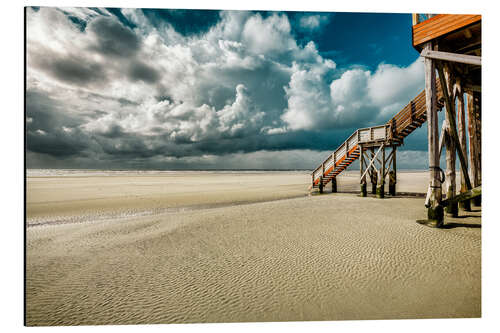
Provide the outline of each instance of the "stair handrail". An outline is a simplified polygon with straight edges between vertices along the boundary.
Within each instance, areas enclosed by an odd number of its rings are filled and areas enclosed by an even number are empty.
[[[316,173],[320,168],[321,170],[323,166],[331,157],[335,158],[335,154],[345,145],[345,154],[347,154],[348,153],[349,145],[348,143],[351,138],[358,135],[359,130],[355,130],[340,146],[339,144],[338,148],[331,154],[313,171],[311,175],[314,177]],[[318,178],[314,178],[315,181]]]

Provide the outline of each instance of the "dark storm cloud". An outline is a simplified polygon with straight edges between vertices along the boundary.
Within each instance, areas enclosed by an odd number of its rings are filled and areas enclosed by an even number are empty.
[[[382,123],[409,99],[421,82],[418,66],[400,67],[385,65],[373,72],[359,66],[338,69],[333,61],[323,57],[309,36],[320,33],[329,18],[319,13],[293,15],[270,12],[240,12],[109,9],[67,9],[63,13],[47,8],[29,12],[28,46],[27,145],[29,160],[40,165],[128,168],[192,168],[196,166],[203,168],[260,166],[259,159],[267,166],[286,167],[288,161],[297,166],[313,167],[324,157],[318,153],[332,151],[358,127]],[[385,90],[388,81],[395,86],[389,91]]]
[[[100,17],[91,21],[89,25],[89,30],[95,34],[96,38],[96,43],[93,47],[96,51],[104,55],[123,57],[128,57],[137,53],[140,48],[140,40],[132,30],[124,26],[120,22],[108,17]]]
[[[155,83],[159,80],[160,76],[157,70],[150,66],[140,61],[135,61],[130,64],[129,71],[129,78],[134,81],[141,80],[148,83]]]
[[[33,62],[35,66],[52,76],[66,83],[72,83],[84,86],[90,83],[101,83],[106,81],[107,79],[104,67],[100,64],[89,59],[76,56],[59,56],[59,55],[47,52],[46,54],[37,54],[32,56]]]
[[[72,156],[80,153],[89,147],[89,139],[87,135],[81,131],[78,127],[83,121],[79,118],[68,115],[63,108],[62,110],[57,102],[46,96],[42,93],[34,91],[27,91],[26,96],[26,107],[28,120],[27,123],[27,148],[29,151],[47,154],[54,156]]]

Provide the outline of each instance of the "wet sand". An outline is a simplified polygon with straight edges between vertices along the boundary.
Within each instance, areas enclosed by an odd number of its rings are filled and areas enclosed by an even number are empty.
[[[196,173],[192,172],[51,173],[29,172],[27,184],[27,325],[74,325],[200,322],[220,322],[479,317],[481,313],[481,248],[480,207],[473,207],[473,212],[461,212],[459,219],[446,218],[448,228],[433,230],[414,221],[426,217],[421,197],[361,198],[351,192],[308,196],[310,174],[303,172]],[[398,175],[398,192],[426,192],[427,173],[402,173]],[[359,189],[357,172],[350,172],[339,179],[339,191],[354,191]]]

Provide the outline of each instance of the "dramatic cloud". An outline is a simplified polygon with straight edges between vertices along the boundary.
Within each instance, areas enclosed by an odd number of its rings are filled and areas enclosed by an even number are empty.
[[[382,123],[386,121],[412,99],[423,86],[423,66],[418,58],[413,64],[405,68],[385,64],[381,64],[374,73],[363,69],[353,69],[345,71],[340,77],[329,84],[325,77],[325,70],[328,66],[328,62],[320,68],[314,67],[308,70],[296,70],[292,76],[290,83],[286,90],[288,98],[288,107],[282,118],[291,129],[315,129],[355,126],[362,127]]]
[[[291,20],[286,13],[260,13],[237,11],[162,11],[127,9],[43,8],[27,8],[27,105],[28,167],[42,166],[160,168],[219,168],[223,167],[268,168],[310,168],[356,128],[385,121],[423,87],[422,65],[417,61],[406,68],[383,63],[373,72],[361,67],[338,68],[334,60],[321,56],[314,40],[303,42],[307,32],[318,33],[328,22],[330,16],[321,14],[301,15]],[[299,42],[295,30],[304,34]]]

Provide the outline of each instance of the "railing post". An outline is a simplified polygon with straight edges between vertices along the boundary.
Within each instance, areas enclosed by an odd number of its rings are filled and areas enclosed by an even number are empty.
[[[415,108],[416,110],[415,102],[413,99],[410,103],[410,116],[412,123],[415,119]]]

